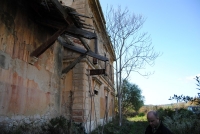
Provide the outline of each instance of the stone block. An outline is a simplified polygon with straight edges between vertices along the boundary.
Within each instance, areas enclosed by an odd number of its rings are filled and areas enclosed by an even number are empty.
[[[77,104],[73,104],[72,109],[83,109],[83,104],[81,103],[75,103]]]
[[[86,109],[84,111],[84,116],[88,116],[90,114],[90,110]]]
[[[76,10],[79,9],[85,9],[85,4],[83,3],[81,4],[77,4],[76,6]]]
[[[81,14],[85,15],[85,9],[77,9],[77,12]]]
[[[73,69],[73,74],[88,74],[88,72],[86,68],[84,67],[76,67],[74,68]]]
[[[83,98],[77,97],[75,97],[73,101],[73,103],[83,103]]]
[[[79,86],[75,86],[74,89],[74,91],[78,92],[76,91],[80,92],[83,92],[83,90],[84,92],[83,87]]]
[[[72,110],[72,115],[75,116],[82,116],[83,114],[83,110]]]
[[[80,91],[77,92],[76,90],[74,93],[74,97],[78,97],[78,98],[86,96],[84,94],[84,92]]]
[[[89,85],[88,81],[84,80],[74,80],[73,84],[78,87],[80,87],[80,88],[85,86],[89,86]]]
[[[85,3],[85,0],[75,0],[74,3],[74,5],[83,4]]]
[[[85,74],[83,73],[79,74],[75,74],[74,72],[73,77],[73,79],[76,80],[88,80],[88,76]]]

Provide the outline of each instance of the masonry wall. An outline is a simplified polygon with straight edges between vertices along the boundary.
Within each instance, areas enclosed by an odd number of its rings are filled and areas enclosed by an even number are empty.
[[[112,65],[114,60],[112,56],[111,51],[106,48],[105,46],[110,44],[106,44],[105,38],[103,38],[102,32],[96,26],[103,22],[96,22],[96,19],[81,18],[86,24],[90,24],[94,30],[89,31],[97,33],[97,47],[99,55],[105,56],[110,60],[107,63],[103,62],[99,60],[97,64],[93,64],[93,58],[88,56],[79,63],[69,72],[65,76],[63,80],[63,92],[66,91],[65,96],[63,93],[63,100],[62,104],[66,105],[65,110],[63,106],[63,114],[67,114],[70,119],[70,114],[72,119],[76,122],[82,122],[85,127],[87,132],[89,132],[98,126],[106,123],[114,117],[114,98],[115,100],[114,89],[113,69]],[[62,0],[62,3],[73,8],[75,8],[78,13],[88,16],[92,17],[91,16],[95,17],[87,0]],[[66,49],[64,53],[65,57],[67,57],[63,65],[64,66],[68,65],[80,55],[80,54],[71,51]],[[101,75],[89,76],[89,69],[101,69],[105,68],[105,63],[106,65],[106,71],[107,75]],[[95,40],[89,40],[85,39],[86,42],[90,48],[94,53],[95,49]],[[81,42],[76,39],[70,38],[70,39],[75,45],[83,48]],[[67,86],[67,82],[72,81],[72,84],[69,86]]]
[[[60,73],[62,61],[62,54],[61,56],[62,48],[57,42],[40,56],[37,62],[33,65],[29,65],[30,57],[30,53],[48,39],[53,32],[49,29],[40,25],[37,25],[32,19],[28,7],[14,0],[1,0],[0,3],[0,122],[4,121],[8,118],[4,118],[6,117],[14,119],[20,119],[26,117],[39,118],[43,116],[49,118],[58,115],[60,112],[60,102],[61,98],[60,93],[60,81],[61,73]]]

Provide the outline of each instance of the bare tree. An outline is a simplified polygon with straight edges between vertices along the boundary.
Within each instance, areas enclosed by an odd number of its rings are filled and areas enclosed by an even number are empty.
[[[145,21],[145,18],[141,15],[137,15],[130,13],[128,9],[127,8],[123,10],[122,10],[120,6],[119,7],[115,9],[111,6],[106,10],[105,19],[106,17],[106,23],[107,31],[110,36],[111,41],[113,45],[116,55],[115,69],[116,77],[116,83],[118,102],[119,122],[119,126],[121,126],[122,122],[121,106],[122,90],[122,80],[124,80],[128,78],[133,71],[145,76],[151,75],[149,74],[151,73],[146,73],[144,74],[140,73],[140,69],[145,69],[146,65],[154,65],[154,63],[155,59],[160,55],[154,51],[154,47],[152,45],[150,36],[146,32],[142,33],[140,31]]]

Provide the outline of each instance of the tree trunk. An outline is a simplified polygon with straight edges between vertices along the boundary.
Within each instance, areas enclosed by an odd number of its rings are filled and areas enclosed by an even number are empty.
[[[117,91],[118,103],[118,107],[119,121],[119,125],[120,127],[122,123],[122,119],[120,118],[122,118],[121,114],[122,116],[121,111],[121,92],[120,91],[118,79],[119,79],[118,74],[118,65],[117,60],[115,64],[116,66],[116,85]]]
[[[123,125],[122,124],[122,115],[121,102],[121,95],[119,95],[118,98],[118,104],[119,118],[119,126]]]

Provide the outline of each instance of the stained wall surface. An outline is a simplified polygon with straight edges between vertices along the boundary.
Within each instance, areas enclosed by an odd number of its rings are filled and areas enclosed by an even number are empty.
[[[55,31],[47,27],[35,23],[33,14],[32,15],[29,7],[19,1],[11,0],[1,0],[0,3],[0,121],[4,121],[5,117],[22,118],[26,116],[38,117],[45,116],[49,118],[62,114],[76,122],[84,123],[86,130],[92,129],[106,122],[114,117],[114,101],[115,97],[114,82],[114,78],[112,65],[114,61],[113,54],[107,40],[108,40],[105,35],[106,30],[102,28],[104,24],[93,1],[87,0],[63,0],[62,5],[67,5],[77,9],[77,12],[81,14],[95,17],[92,19],[82,18],[86,23],[92,25],[93,30],[89,30],[97,34],[97,46],[95,44],[95,40],[85,40],[93,52],[97,48],[99,55],[105,56],[110,60],[106,63],[99,60],[94,65],[92,57],[87,56],[78,63],[63,77],[61,71],[73,62],[81,54],[63,48],[57,41],[41,55],[39,57],[37,62],[33,65],[29,64],[31,59],[30,54],[32,52],[52,35]],[[104,69],[106,65],[106,75],[90,76],[89,69]],[[77,46],[84,48],[80,41],[71,37],[70,40]]]
[[[74,8],[79,14],[87,16],[93,18],[86,18],[82,17],[81,19],[87,24],[92,25],[89,27],[95,29],[93,30],[89,29],[89,31],[96,33],[97,37],[96,41],[94,39],[90,40],[85,39],[85,41],[89,46],[94,53],[97,49],[97,53],[102,56],[106,56],[109,60],[108,62],[104,62],[99,60],[95,63],[93,62],[93,58],[88,56],[79,63],[69,72],[64,79],[63,86],[63,92],[65,92],[64,98],[65,98],[65,102],[61,102],[66,105],[70,110],[65,109],[68,115],[72,115],[73,120],[77,122],[83,122],[88,133],[99,125],[105,124],[115,116],[114,109],[115,92],[114,87],[114,77],[113,64],[114,60],[112,51],[109,42],[108,38],[106,38],[106,31],[102,28],[105,26],[104,21],[102,17],[102,13],[98,11],[101,11],[95,6],[101,6],[93,0],[62,0],[62,3],[66,5]],[[64,66],[69,64],[81,54],[74,53],[68,50],[64,50],[67,58]],[[99,75],[91,76],[89,70],[92,69],[105,69],[106,66],[106,75]],[[81,42],[75,39],[71,38],[70,39],[75,45],[81,47]],[[72,80],[72,85],[69,87],[72,89],[68,90],[68,86],[64,86],[67,82],[66,81]],[[95,42],[97,43],[95,47]]]
[[[28,7],[22,3],[18,1],[12,0],[1,0],[0,3],[0,116],[2,121],[5,116],[11,117],[23,115],[24,116],[41,116],[47,114],[52,114],[48,116],[53,116],[59,113],[60,107],[60,84],[61,57],[62,56],[58,54],[62,52],[62,48],[57,42],[55,43],[39,57],[37,62],[33,65],[29,64],[30,58],[30,53],[34,50],[44,42],[52,35],[53,31],[50,29],[42,26],[35,23]]]

